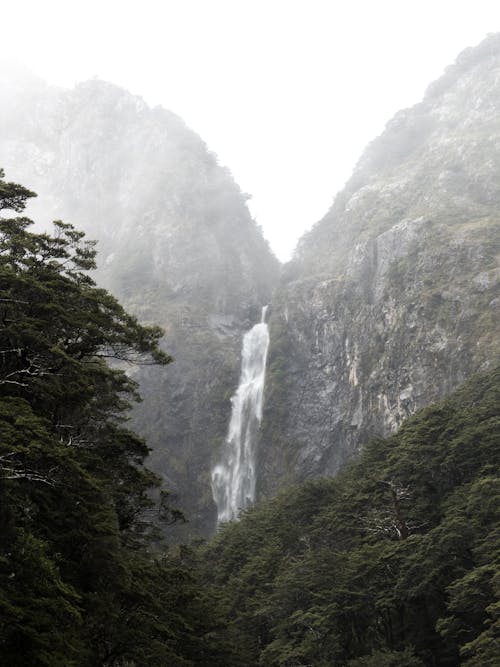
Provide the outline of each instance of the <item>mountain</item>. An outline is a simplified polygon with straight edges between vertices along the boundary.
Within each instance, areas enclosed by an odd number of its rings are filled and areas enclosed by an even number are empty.
[[[323,475],[333,475],[375,435],[388,436],[414,411],[448,394],[475,371],[489,368],[500,352],[500,263],[500,35],[492,35],[477,47],[465,50],[439,80],[430,86],[422,102],[395,115],[383,133],[367,147],[344,190],[339,193],[327,215],[302,238],[270,307],[271,335],[264,420],[260,445],[260,495],[272,494],[285,483]]]
[[[442,77],[430,86],[422,102],[397,114],[364,153],[346,186],[336,197],[330,210],[300,241],[293,260],[281,270],[245,206],[246,197],[200,139],[178,116],[161,108],[150,109],[140,98],[110,84],[95,79],[70,90],[55,89],[27,74],[2,75],[0,90],[0,161],[10,180],[17,180],[41,195],[30,213],[44,224],[55,216],[71,222],[99,240],[99,280],[145,323],[159,323],[165,330],[164,348],[176,359],[167,369],[130,368],[145,400],[133,414],[134,425],[153,449],[150,463],[162,476],[191,520],[181,538],[213,532],[216,513],[210,487],[210,468],[220,459],[230,414],[230,398],[237,386],[243,334],[260,319],[261,306],[269,303],[270,344],[266,375],[264,412],[257,450],[257,496],[272,496],[285,484],[336,473],[375,436],[387,437],[417,410],[449,394],[476,371],[486,371],[499,361],[500,265],[500,35],[492,35],[478,46],[464,51]]]
[[[178,116],[160,107],[151,109],[143,100],[114,85],[96,79],[68,90],[51,87],[27,73],[2,74],[0,89],[0,162],[9,180],[22,183],[40,195],[27,213],[43,226],[56,217],[73,224],[98,241],[98,282],[116,295],[142,322],[160,324],[165,330],[163,346],[176,360],[166,368],[130,368],[129,372],[138,381],[144,401],[134,413],[133,424],[153,449],[149,464],[161,474],[190,521],[183,534],[196,534],[214,529],[215,511],[210,489],[210,467],[224,439],[230,412],[229,398],[237,385],[242,334],[260,319],[261,306],[268,303],[280,268],[246,206],[247,196],[241,192],[227,169],[221,166],[197,134],[188,128]]]

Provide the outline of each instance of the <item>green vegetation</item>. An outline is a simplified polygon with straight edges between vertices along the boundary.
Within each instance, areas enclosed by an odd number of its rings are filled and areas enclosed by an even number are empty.
[[[56,221],[54,235],[31,233],[29,218],[0,216],[0,664],[12,666],[75,666],[224,664],[214,640],[217,621],[186,552],[154,557],[151,547],[155,534],[153,517],[161,513],[170,522],[179,514],[167,506],[155,507],[151,499],[159,481],[142,465],[148,451],[144,442],[126,428],[125,417],[130,401],[137,398],[135,384],[125,373],[126,363],[165,365],[170,359],[158,346],[162,331],[156,327],[142,327],[111,295],[96,286],[87,272],[94,267],[95,247],[70,225]],[[18,185],[5,182],[0,171],[0,210],[21,214],[33,193]]]
[[[129,363],[166,365],[171,359],[159,348],[161,329],[142,326],[88,276],[94,266],[95,246],[69,224],[56,221],[54,235],[32,233],[27,217],[0,217],[0,663],[16,667],[165,667],[332,667],[493,667],[498,664],[500,627],[500,477],[500,367],[471,380],[450,398],[420,411],[391,438],[373,441],[337,479],[322,479],[285,490],[278,497],[245,512],[240,522],[226,525],[208,545],[171,551],[159,546],[157,525],[178,519],[156,477],[143,466],[149,448],[125,425],[130,402],[137,398],[136,386],[125,371]],[[0,209],[21,214],[31,193],[21,186],[5,182],[0,171]],[[270,361],[277,377],[286,358],[274,357]]]
[[[240,664],[273,667],[326,666],[364,667],[473,666],[498,664],[500,619],[499,615],[500,553],[500,480],[498,476],[500,453],[500,369],[471,381],[450,399],[422,410],[391,438],[372,442],[354,464],[336,479],[316,481],[284,491],[279,497],[246,512],[241,521],[224,527],[206,550],[207,577],[221,592],[229,630],[240,645]]]

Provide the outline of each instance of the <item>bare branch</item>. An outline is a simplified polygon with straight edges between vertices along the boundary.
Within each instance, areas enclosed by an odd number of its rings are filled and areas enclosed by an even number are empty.
[[[10,379],[19,376],[42,377],[51,373],[51,370],[49,369],[41,362],[42,358],[39,354],[25,360],[28,364],[25,368],[21,368],[10,372],[0,379],[0,384],[13,384],[24,387],[29,386],[25,383],[17,380]]]
[[[43,474],[25,467],[21,464],[16,465],[15,460],[11,465],[11,467],[4,466],[0,466],[0,479],[9,480],[19,480],[24,479],[29,481],[40,482],[52,486],[56,486],[56,481],[50,478],[50,476],[55,470],[53,467],[47,474]],[[0,461],[15,457],[15,453],[13,452],[0,457]]]
[[[29,302],[25,300],[16,299],[8,298],[0,298],[0,302],[19,303],[27,305],[29,304]]]

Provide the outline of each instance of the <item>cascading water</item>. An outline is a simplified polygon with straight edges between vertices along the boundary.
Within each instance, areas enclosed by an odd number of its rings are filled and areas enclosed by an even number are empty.
[[[239,511],[249,506],[255,499],[256,475],[256,437],[262,418],[263,399],[267,353],[269,344],[269,331],[265,321],[267,306],[262,309],[261,321],[245,334],[243,341],[241,374],[238,389],[231,399],[232,409],[227,438],[225,444],[223,461],[212,469],[212,493],[218,509],[218,522],[225,522],[237,518]]]

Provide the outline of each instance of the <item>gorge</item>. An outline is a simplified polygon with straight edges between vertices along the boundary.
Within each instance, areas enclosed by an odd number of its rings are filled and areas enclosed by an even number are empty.
[[[68,91],[49,87],[41,81],[13,79],[2,83],[0,155],[9,178],[23,183],[40,194],[28,212],[39,221],[57,217],[74,224],[99,241],[98,280],[144,322],[159,324],[166,331],[162,345],[176,360],[166,369],[130,369],[144,400],[133,413],[133,424],[152,449],[150,462],[190,521],[175,530],[179,541],[214,533],[218,518],[229,518],[249,499],[270,497],[285,485],[324,475],[334,475],[375,436],[389,436],[416,410],[450,393],[476,370],[487,371],[498,357],[499,270],[500,138],[497,120],[500,103],[500,36],[492,35],[476,48],[465,51],[415,107],[400,112],[367,148],[344,190],[337,194],[331,209],[300,242],[292,262],[280,267],[247,210],[244,194],[198,136],[174,114],[160,108],[150,109],[141,99],[113,85],[95,79]],[[254,440],[259,453],[253,473],[236,470],[238,457],[227,450],[229,440],[244,448],[245,435],[226,435],[231,416],[230,398],[238,384],[242,339],[258,319],[262,303],[270,303],[268,325],[270,334],[265,393],[261,427]],[[246,478],[230,502],[224,501],[215,476]],[[232,430],[236,425],[239,398],[234,397]],[[225,453],[235,461],[222,462]]]
[[[351,177],[324,217],[301,239],[291,261],[280,266],[247,208],[248,197],[205,144],[178,116],[97,78],[69,90],[54,88],[28,74],[0,79],[0,628],[0,664],[32,667],[498,667],[500,628],[500,33],[463,52],[416,106],[399,112],[365,151]]]

